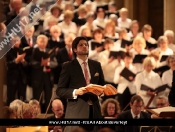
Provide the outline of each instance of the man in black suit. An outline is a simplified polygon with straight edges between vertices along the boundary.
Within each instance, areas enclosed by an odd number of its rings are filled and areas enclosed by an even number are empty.
[[[49,104],[51,98],[53,85],[53,77],[51,68],[53,68],[57,66],[57,62],[55,57],[45,58],[41,55],[49,51],[46,48],[48,40],[48,38],[44,35],[39,35],[37,38],[37,42],[38,48],[34,48],[32,56],[31,67],[31,86],[33,89],[33,95],[34,99],[40,100],[39,99],[42,92],[43,90],[45,94],[44,96],[45,98],[45,106],[47,107]],[[45,112],[45,110],[42,111]],[[50,110],[49,112],[51,112]]]
[[[34,30],[35,32],[34,26],[27,25],[24,30],[25,33],[25,34],[21,39],[21,44],[22,42],[21,47],[21,48],[28,47],[28,46],[33,47],[34,47],[34,46],[36,42],[36,37],[34,37]]]
[[[123,112],[118,115],[117,119],[120,119],[118,120],[123,119],[151,119],[151,115],[147,113],[142,111],[142,110],[144,106],[143,99],[138,95],[134,95],[131,99],[130,104],[131,110],[128,110]],[[123,127],[119,126],[118,128],[117,126],[117,132],[139,132],[139,127],[137,126],[127,126]]]
[[[27,79],[26,68],[28,64],[25,60],[25,54],[19,54],[20,40],[21,39],[17,36],[16,36],[11,40],[11,44],[14,45],[7,53],[6,56],[7,76],[7,105],[9,105],[15,98],[16,93],[18,93],[18,99],[20,99],[20,98],[25,100],[26,94]]]
[[[98,119],[102,118],[98,97],[94,94],[88,93],[84,86],[86,86],[91,83],[92,84],[104,85],[105,84],[104,77],[100,63],[92,60],[88,59],[89,46],[86,38],[82,37],[79,37],[75,38],[72,44],[72,48],[73,54],[77,58],[69,62],[63,64],[62,70],[60,76],[58,84],[58,87],[56,92],[59,97],[62,98],[68,99],[66,112],[65,114],[65,118],[71,118],[75,119],[86,118],[94,118]],[[69,132],[76,127],[74,127],[70,126],[65,128],[65,132]]]
[[[175,107],[175,71],[173,71],[173,74],[172,87],[168,97],[169,102],[171,106]]]

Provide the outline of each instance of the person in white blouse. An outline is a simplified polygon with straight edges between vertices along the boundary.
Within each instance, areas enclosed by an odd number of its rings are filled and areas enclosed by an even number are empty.
[[[127,50],[131,49],[131,46],[125,46],[125,49],[121,47],[121,45],[122,39],[127,40],[128,40],[127,35],[127,30],[125,28],[121,28],[119,31],[119,40],[117,40],[114,44],[113,50],[115,51],[124,50],[124,51]]]
[[[150,36],[152,36],[152,30],[153,32],[151,25],[145,24],[142,28],[142,32],[141,36],[148,42],[152,44],[156,44],[156,40]],[[151,48],[147,50],[151,51],[154,50],[152,49],[154,48]]]
[[[65,35],[66,35],[70,32],[77,34],[77,27],[75,23],[73,22],[72,21],[72,20],[74,16],[73,12],[69,10],[66,10],[64,13],[64,19],[61,23],[57,24],[61,27],[61,29],[64,34]]]
[[[133,47],[130,51],[133,55],[134,58],[135,56],[136,55],[148,55],[150,52],[149,51],[145,49],[146,45],[146,43],[143,37],[138,36],[138,37],[135,38],[133,42]],[[142,63],[135,63],[134,66],[136,66],[138,70],[138,72],[142,71],[143,70],[143,66]]]
[[[94,26],[95,24],[96,26],[104,29],[107,19],[105,19],[105,10],[104,9],[100,7],[99,9],[98,7],[96,11],[97,17],[93,22]]]
[[[152,70],[155,68],[156,64],[155,59],[152,57],[148,57],[144,59],[143,65],[144,67],[144,71],[141,72],[136,75],[135,81],[136,91],[137,91],[136,93],[142,97],[144,101],[145,106],[147,106],[148,103],[150,99],[154,94],[155,96],[155,92],[151,92],[150,90],[146,91],[145,90],[141,90],[141,85],[143,84],[149,87],[154,89],[157,88],[157,87],[162,85],[162,82],[160,77],[159,74],[156,73]],[[156,99],[155,97],[149,106],[150,107],[156,107]]]
[[[134,77],[131,76],[129,77],[130,81],[129,81],[120,75],[120,74],[124,68],[127,68],[128,69],[135,74],[137,73],[137,68],[132,65],[133,57],[130,52],[129,54],[128,51],[125,55],[124,60],[124,65],[122,65],[116,68],[114,76],[114,80],[113,80],[115,84],[118,84],[117,90],[118,94],[118,100],[120,104],[121,109],[124,109],[126,107],[130,100],[133,95],[136,94],[136,87],[134,85]]]
[[[104,38],[103,40],[104,36],[103,31],[100,29],[96,29],[93,33],[93,39],[88,42],[89,44],[89,57],[88,55],[89,59],[96,60],[98,60],[99,53],[104,49],[103,42],[104,42]],[[103,46],[95,47],[95,49],[92,48],[92,42],[96,42],[101,44]]]
[[[168,84],[169,87],[172,87],[172,82],[173,74],[173,70],[175,70],[175,55],[172,55],[167,58],[167,62],[170,67],[170,69],[164,72],[162,76],[162,80],[163,84]],[[170,91],[170,90],[171,89],[167,88],[164,93],[164,96],[168,97],[168,95]]]
[[[47,17],[44,21],[43,26],[43,30],[47,30],[49,28],[48,25],[48,21],[49,21],[51,17],[56,17],[54,18],[58,21],[57,22],[61,21],[60,16],[62,12],[61,8],[59,6],[55,6],[51,8],[50,13],[51,13],[50,16]]]
[[[130,28],[130,30],[128,34],[127,33],[128,37],[129,38],[132,40],[138,36],[140,35],[139,30],[139,22],[137,20],[133,20],[131,23]]]
[[[120,9],[120,13],[119,11],[120,15],[120,18],[118,18],[118,25],[119,27],[129,29],[130,25],[132,20],[128,18],[128,9],[127,8],[124,8]]]
[[[98,60],[101,64],[104,75],[105,81],[108,84],[113,84],[111,85],[116,86],[113,82],[114,78],[115,69],[120,65],[121,65],[118,60],[113,57],[110,57],[109,59],[110,52],[114,44],[113,40],[109,39],[106,39],[104,43],[104,48],[105,50],[99,53],[99,57]]]
[[[84,25],[79,28],[78,32],[78,36],[80,36],[83,29],[87,27],[90,28],[91,32],[95,30],[96,28],[97,30],[97,26],[93,23],[95,17],[93,13],[88,13],[86,17],[86,23]]]
[[[110,20],[109,19],[106,23],[104,30],[104,33],[105,37],[113,39],[114,41],[119,38],[118,32],[117,34],[116,31],[115,26],[116,26],[114,22],[115,21]]]
[[[166,36],[161,36],[159,37],[157,43],[158,41],[158,45],[159,47],[151,51],[154,52],[159,52],[160,53],[160,57],[158,63],[157,62],[157,67],[159,67],[167,65],[166,61],[160,62],[161,57],[164,55],[173,55],[173,51],[168,47],[168,40]]]
[[[174,38],[174,32],[171,30],[166,30],[164,33],[164,37],[165,35],[168,39],[168,47],[173,50],[174,53],[175,51],[175,44],[173,44]]]

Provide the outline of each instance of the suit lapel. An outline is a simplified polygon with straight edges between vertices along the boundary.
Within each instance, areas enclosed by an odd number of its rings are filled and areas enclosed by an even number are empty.
[[[75,68],[77,72],[76,74],[78,75],[77,78],[78,76],[80,80],[84,80],[83,81],[83,82],[86,86],[86,80],[85,80],[83,72],[81,67],[77,59],[72,60],[74,61]],[[74,72],[75,72],[75,71],[74,70]],[[82,79],[82,78],[83,78],[84,79]]]

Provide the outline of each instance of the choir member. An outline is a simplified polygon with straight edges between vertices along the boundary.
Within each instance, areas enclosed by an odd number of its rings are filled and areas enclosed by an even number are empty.
[[[118,26],[122,28],[126,28],[129,32],[129,28],[132,21],[130,21],[132,20],[128,18],[128,9],[126,8],[122,8],[121,10],[120,8],[119,14],[120,12],[120,17],[118,19]]]
[[[152,70],[155,68],[156,64],[155,59],[152,57],[148,57],[146,58],[145,58],[143,63],[144,71],[141,72],[137,74],[135,80],[135,84],[137,92],[136,93],[142,97],[145,105],[147,106],[148,103],[151,97],[155,95],[155,92],[151,92],[149,89],[148,91],[144,90],[141,89],[142,84],[143,84],[153,89],[155,89],[157,87],[162,85],[162,82],[160,77],[159,74],[156,73]],[[150,107],[154,107],[156,106],[155,99],[156,98],[154,98],[150,105]]]
[[[72,20],[74,17],[73,11],[67,10],[64,12],[64,19],[61,23],[57,24],[61,27],[61,29],[64,34],[65,35],[66,35],[70,32],[72,32],[76,34],[77,34],[77,27],[75,23],[73,22],[72,21]]]
[[[6,59],[7,73],[7,105],[9,105],[16,97],[15,98],[17,92],[17,94],[18,99],[20,99],[21,98],[25,100],[26,94],[27,79],[27,75],[26,71],[28,64],[25,60],[25,53],[20,53],[20,46],[21,42],[19,37],[17,36],[13,36],[15,37],[11,40],[11,44],[12,48],[8,52],[6,55]]]
[[[138,36],[140,35],[139,28],[139,22],[137,20],[133,20],[131,23],[130,28],[130,30],[128,34],[127,34],[130,39],[132,40]]]
[[[169,88],[166,89],[164,93],[164,96],[168,97],[168,95],[170,91],[170,89],[172,86],[173,71],[175,70],[175,56],[173,55],[172,55],[168,57],[167,60],[168,66],[169,64],[170,69],[164,72],[162,76],[162,81],[164,84],[168,84]]]
[[[43,90],[45,94],[45,103],[46,107],[47,107],[50,101],[51,95],[52,95],[53,79],[52,72],[51,68],[53,68],[57,66],[57,62],[55,57],[54,56],[52,57],[44,58],[43,54],[50,51],[46,48],[48,42],[48,38],[44,35],[39,35],[36,42],[38,46],[38,48],[35,48],[33,52],[31,64],[31,86],[33,89],[33,98],[37,100],[39,100],[40,96]]]
[[[124,65],[122,65],[116,68],[113,81],[114,81],[115,84],[118,84],[117,90],[118,94],[118,101],[120,102],[120,106],[122,110],[126,107],[130,100],[133,95],[136,94],[136,89],[134,84],[134,80],[135,76],[131,75],[129,75],[128,80],[126,76],[127,75],[121,75],[122,72],[125,68],[134,74],[138,73],[137,72],[137,68],[132,65],[133,57],[131,53],[126,53],[124,59]]]
[[[93,39],[89,41],[89,59],[96,60],[98,60],[99,53],[102,51],[103,51],[104,47],[103,42],[104,42],[104,38],[103,40],[104,36],[103,31],[100,29],[96,29],[95,31],[94,29],[93,35]],[[98,42],[98,46],[97,44]]]
[[[173,43],[174,39],[174,32],[171,30],[166,30],[164,33],[164,37],[165,35],[168,39],[168,47],[173,50],[174,53],[175,51],[175,44]]]
[[[135,38],[133,42],[133,47],[130,51],[133,55],[134,58],[136,55],[148,55],[150,53],[146,48],[145,50],[146,44],[146,43],[144,39],[145,38],[143,38],[139,36]],[[137,61],[137,63],[133,62],[135,67],[137,67],[138,71],[139,72],[143,70],[143,66],[142,61],[138,63]]]

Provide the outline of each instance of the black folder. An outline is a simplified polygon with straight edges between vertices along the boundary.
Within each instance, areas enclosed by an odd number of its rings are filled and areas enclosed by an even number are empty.
[[[166,60],[168,57],[168,55],[162,55],[162,58],[161,56],[160,62],[166,61]]]
[[[96,25],[99,29],[104,30],[104,27],[102,27],[98,25]]]
[[[104,47],[104,42],[99,43],[99,42],[92,41],[91,44],[91,49],[94,50],[95,50],[96,47],[100,47],[100,46]]]
[[[127,68],[125,67],[120,74],[120,75],[129,81],[133,81],[134,80],[130,80],[129,78],[131,75],[134,79],[136,75],[137,74],[135,74]]]
[[[110,51],[109,57],[110,59],[113,55],[114,58],[121,57],[123,59],[124,59],[125,53],[124,51]]]
[[[122,39],[121,43],[121,47],[124,48],[125,48],[126,44],[128,46],[132,45],[133,41],[130,41]]]
[[[162,74],[166,71],[170,69],[171,68],[167,65],[163,66],[162,66],[154,69],[153,71],[157,73],[161,76],[162,76]]]
[[[92,37],[86,37],[86,38],[88,41],[92,39]]]
[[[106,39],[110,39],[114,41],[115,42],[119,39],[117,38],[113,38],[105,36],[104,38]]]
[[[154,49],[158,47],[157,44],[158,43],[151,43],[147,41],[146,42],[146,48],[151,49],[153,48]]]
[[[167,88],[170,87],[166,84],[162,85],[154,89],[146,85],[142,84],[140,89],[146,91],[150,90],[151,92],[155,92],[156,91],[158,93],[163,91]]]
[[[56,47],[52,49],[47,52],[40,51],[39,49],[35,49],[33,56],[33,57],[36,61],[40,61],[43,59],[41,58],[46,59],[47,59],[53,56],[54,56],[54,55],[56,48]]]
[[[133,58],[133,63],[143,63],[143,60],[148,56],[146,55],[135,55],[134,60]]]
[[[108,5],[107,4],[105,5],[97,6],[96,11],[99,12],[97,11],[101,8],[106,11],[108,10]]]

